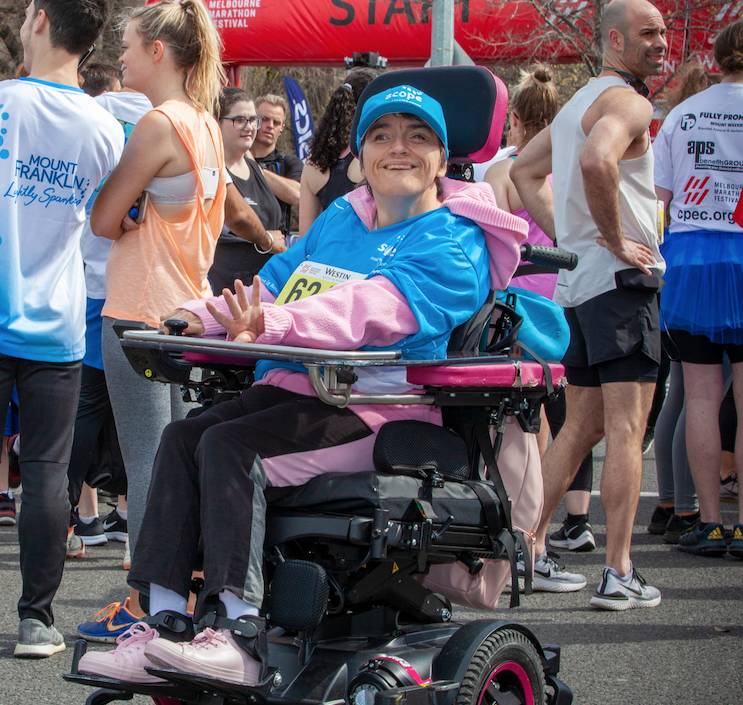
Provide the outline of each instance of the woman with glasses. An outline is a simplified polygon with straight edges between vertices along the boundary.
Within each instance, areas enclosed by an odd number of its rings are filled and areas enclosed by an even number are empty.
[[[254,242],[246,241],[224,226],[218,241],[213,264],[209,272],[209,277],[215,292],[219,293],[225,288],[232,288],[236,278],[250,280],[261,268],[272,255],[285,250],[283,234],[280,230],[282,215],[280,205],[267,183],[260,167],[254,160],[250,151],[263,118],[257,116],[254,102],[250,94],[240,88],[226,87],[221,92],[216,112],[222,136],[226,167],[233,183],[240,195],[252,208],[266,231],[263,238]]]

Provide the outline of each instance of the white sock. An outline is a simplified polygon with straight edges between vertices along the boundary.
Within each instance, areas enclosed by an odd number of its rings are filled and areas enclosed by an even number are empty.
[[[126,521],[128,516],[128,510],[122,510],[117,508],[116,511],[120,518]]]
[[[219,594],[219,598],[226,610],[228,619],[236,619],[244,615],[255,616],[259,616],[259,609],[249,604],[228,590],[222,590]]]
[[[165,610],[174,611],[185,616],[187,613],[187,598],[183,597],[174,591],[155,584],[150,583],[150,615],[155,615]]]
[[[88,525],[94,522],[94,520],[98,518],[98,514],[91,517],[83,517],[82,515],[78,515],[79,520],[84,524]]]
[[[13,444],[13,450],[16,454],[16,455],[20,456],[20,433],[16,438]]]

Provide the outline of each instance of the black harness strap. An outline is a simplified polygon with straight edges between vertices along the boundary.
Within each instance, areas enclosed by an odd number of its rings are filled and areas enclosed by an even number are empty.
[[[506,552],[511,568],[512,585],[516,585],[515,590],[512,586],[511,592],[510,607],[517,607],[519,603],[519,597],[517,567],[517,553],[513,534],[508,528],[502,527],[498,506],[503,504],[501,499],[494,493],[494,489],[485,483],[469,481],[465,483],[476,493],[484,512],[486,520],[486,527],[493,551],[493,556],[496,560],[502,553],[501,547]]]
[[[509,498],[501,477],[487,425],[481,417],[474,424],[474,430],[477,443],[486,465],[488,472],[488,477],[492,484],[497,496],[501,503],[505,515],[506,527],[510,532],[512,530],[511,507]]]

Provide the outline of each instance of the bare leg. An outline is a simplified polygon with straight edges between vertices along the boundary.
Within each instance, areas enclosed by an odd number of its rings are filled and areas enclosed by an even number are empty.
[[[83,483],[81,490],[78,506],[79,515],[86,518],[90,518],[98,516],[98,504],[97,491],[89,486],[87,483]]]
[[[606,516],[607,536],[607,553],[606,566],[613,568],[621,577],[631,572],[630,550],[632,530],[638,503],[642,474],[642,442],[655,387],[654,383],[624,382],[602,384],[607,451],[603,468],[601,486],[601,497]]]
[[[550,430],[544,407],[543,405],[540,411],[541,424],[540,430],[537,436],[537,440],[540,457],[543,457],[546,451],[548,446]]]
[[[549,521],[578,471],[580,464],[586,455],[603,437],[603,403],[601,387],[582,387],[573,385],[566,388],[566,420],[564,425],[542,459],[542,470],[544,482],[544,506],[540,523],[536,533],[536,557],[544,552]]]
[[[731,475],[736,472],[736,453],[722,450],[721,476],[721,480],[725,480]],[[0,489],[2,486],[2,472],[0,469]],[[736,436],[736,442],[737,440],[737,434]]]
[[[591,492],[580,490],[572,490],[565,493],[565,501],[567,512],[573,516],[588,514],[590,502]]]
[[[146,616],[145,612],[141,609],[139,601],[139,591],[132,588],[130,588],[129,610],[133,614],[138,618],[142,618]]]
[[[719,413],[723,395],[723,378],[722,365],[705,365],[682,362],[687,403],[686,437],[688,458],[697,494],[702,522],[721,523],[719,500],[719,470],[721,463],[721,442],[719,428]],[[738,398],[743,396],[740,378],[733,390],[738,404]],[[736,450],[740,440],[736,439]],[[741,372],[736,376],[741,377]]]

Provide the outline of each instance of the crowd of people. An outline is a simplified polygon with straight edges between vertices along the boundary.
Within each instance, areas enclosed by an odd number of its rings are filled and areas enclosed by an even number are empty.
[[[81,672],[151,683],[150,662],[246,682],[257,680],[261,662],[253,640],[234,636],[236,619],[260,634],[265,487],[298,485],[321,473],[372,469],[372,449],[379,427],[402,412],[377,406],[338,409],[317,400],[305,374],[283,363],[258,363],[254,384],[235,399],[197,413],[175,386],[156,385],[137,376],[122,351],[114,324],[117,319],[142,321],[157,329],[168,316],[187,321],[186,333],[226,334],[238,341],[356,350],[404,345],[408,355],[443,357],[450,333],[480,308],[491,288],[505,288],[518,263],[518,243],[555,244],[579,255],[575,271],[517,277],[513,282],[563,306],[572,337],[563,361],[569,385],[557,401],[546,405],[539,439],[545,506],[535,535],[533,562],[534,589],[555,592],[581,591],[589,581],[558,562],[547,544],[574,552],[597,549],[588,514],[595,444],[607,440],[600,495],[606,516],[606,560],[591,606],[616,611],[660,605],[662,592],[642,579],[629,556],[645,453],[654,439],[660,499],[647,530],[686,553],[743,558],[743,509],[734,527],[723,527],[719,501],[736,501],[743,454],[743,337],[741,220],[733,217],[743,188],[739,123],[743,101],[743,20],[722,29],[713,47],[721,81],[690,69],[681,79],[671,108],[653,145],[648,130],[653,113],[645,80],[661,72],[667,47],[663,17],[647,0],[615,0],[603,10],[601,71],[562,106],[547,66],[526,72],[510,94],[510,142],[476,185],[447,180],[447,124],[438,101],[410,88],[369,97],[352,132],[359,97],[378,71],[354,68],[332,94],[305,163],[276,149],[289,109],[283,97],[225,86],[218,35],[202,0],[167,1],[132,10],[122,23],[122,66],[78,65],[104,27],[106,0],[31,0],[21,32],[26,77],[0,83],[11,154],[0,165],[6,177],[0,264],[0,408],[8,408],[0,468],[0,526],[18,525],[23,586],[16,657],[47,657],[65,648],[51,608],[65,562],[106,541],[122,541],[130,594],[79,627],[79,635],[93,642],[119,642],[112,652],[88,652],[79,663]],[[195,634],[187,605],[199,542],[203,541],[205,590],[223,605],[223,628]],[[287,303],[285,289],[297,267],[308,259],[350,272],[347,282]],[[382,369],[358,380],[363,390],[411,391],[404,378]],[[442,424],[438,410],[412,404],[402,416]],[[568,516],[550,537],[547,529],[564,497]],[[97,505],[101,488],[116,506],[102,519]],[[293,208],[298,207],[299,239],[289,240]],[[23,487],[20,514],[13,491]]]

